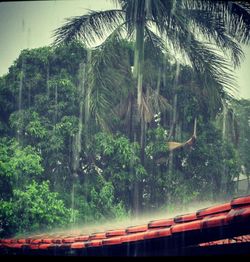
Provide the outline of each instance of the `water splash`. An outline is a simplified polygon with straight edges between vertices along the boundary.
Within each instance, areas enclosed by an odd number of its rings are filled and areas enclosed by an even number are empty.
[[[27,31],[27,45],[28,49],[30,46],[30,39],[31,31],[30,26]]]
[[[176,134],[177,116],[177,109],[178,95],[176,91],[178,85],[178,81],[180,72],[180,64],[178,60],[176,60],[176,69],[174,77],[174,91],[173,108],[172,118],[170,122],[170,124],[171,128],[169,133],[168,140],[176,139]],[[168,170],[167,172],[170,177],[173,175],[174,169],[174,153],[172,149],[169,153],[168,166]]]
[[[54,122],[56,126],[58,114],[58,86],[56,82],[55,89],[55,109]]]
[[[178,82],[180,71],[180,64],[178,60],[176,60],[176,69],[174,77],[174,93],[173,106],[173,110],[172,117],[170,125],[171,126],[171,130],[170,130],[168,139],[174,139],[176,134],[175,133],[176,129],[177,117],[177,105],[178,95],[176,91],[177,91]]]
[[[46,83],[47,95],[48,99],[50,95],[50,81],[49,83],[50,79],[50,68],[49,61],[46,65]]]
[[[25,32],[25,26],[26,28],[25,24],[25,21],[26,20],[22,19],[22,31]]]
[[[74,226],[76,222],[75,211],[75,185],[74,182],[72,186],[71,199],[71,223],[72,227]]]
[[[223,99],[222,103],[223,107],[223,118],[222,125],[223,123],[222,130],[222,137],[224,141],[226,137],[226,128],[227,114],[227,110],[228,112],[226,103]]]
[[[21,68],[19,84],[18,101],[19,125],[17,132],[17,137],[18,143],[21,143],[22,136],[23,130],[23,120],[22,105],[23,91],[24,73],[24,59],[22,56],[22,61]]]
[[[79,81],[78,90],[80,98],[79,105],[79,109],[78,128],[78,133],[74,136],[73,137],[73,162],[72,167],[73,171],[73,175],[77,177],[77,171],[79,167],[80,155],[80,154],[82,147],[82,142],[83,122],[83,113],[84,105],[85,85],[86,65],[85,63],[81,63],[79,66],[79,77],[78,75]]]
[[[85,144],[86,148],[88,146],[87,142],[88,140],[88,136],[89,130],[88,130],[90,114],[90,106],[91,92],[91,88],[92,88],[90,84],[89,84],[87,85],[86,86],[85,101],[84,100],[85,104],[84,110],[85,114],[84,122],[85,126]],[[92,50],[91,52],[90,48],[87,52],[87,64],[90,65],[91,65]],[[86,69],[88,74],[86,75],[91,75],[90,69],[91,71],[91,66],[90,66]]]
[[[86,69],[86,64],[82,62],[79,66],[79,73],[78,78],[79,82],[78,87],[78,91],[80,99],[79,104],[79,109],[78,128],[78,132],[77,134],[73,136],[72,153],[72,160],[73,180],[71,196],[71,207],[72,211],[71,216],[71,220],[73,224],[74,225],[76,221],[75,214],[75,186],[76,180],[78,177],[78,173],[80,162],[80,155],[82,148],[82,143],[83,121],[84,99],[85,91]]]

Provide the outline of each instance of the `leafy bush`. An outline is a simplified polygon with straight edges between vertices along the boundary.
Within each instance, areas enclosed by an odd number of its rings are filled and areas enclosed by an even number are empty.
[[[13,198],[9,201],[0,201],[0,208],[1,235],[12,234],[17,232],[21,233],[34,231],[38,230],[49,229],[60,226],[69,224],[72,213],[72,210],[65,208],[64,204],[62,200],[58,199],[58,193],[51,192],[49,188],[49,182],[45,181],[40,184],[32,180],[32,183],[26,187],[24,191],[17,189],[13,190]]]
[[[129,212],[127,212],[123,203],[120,198],[118,200],[115,196],[115,189],[112,182],[107,182],[101,174],[96,176],[92,177],[92,181],[88,181],[88,184],[84,187],[79,184],[75,185],[74,208],[79,212],[76,218],[76,222],[81,223],[87,223],[95,221],[103,221],[106,219],[110,219],[123,218],[128,216]],[[69,200],[69,195],[65,197]]]
[[[16,139],[1,138],[0,142],[0,197],[4,199],[8,198],[11,193],[13,188],[16,187],[22,188],[33,179],[38,176],[42,174],[43,168],[41,165],[41,157],[32,146],[21,147]]]
[[[115,204],[114,193],[114,188],[111,182],[106,182],[99,192],[96,191],[95,188],[92,189],[90,195],[91,196],[90,207],[94,209],[95,211],[94,216],[96,219],[115,218],[120,218],[126,216],[126,211],[121,201],[117,204]]]
[[[147,173],[144,167],[141,162],[140,157],[140,148],[138,142],[130,142],[128,138],[120,134],[114,135],[104,132],[100,132],[95,135],[94,146],[94,152],[96,160],[95,163],[98,167],[98,172],[104,177],[106,181],[111,182],[114,187],[114,192],[115,198],[119,198],[123,202],[127,208],[131,207],[134,185],[138,182],[142,184],[143,179],[147,178]]]

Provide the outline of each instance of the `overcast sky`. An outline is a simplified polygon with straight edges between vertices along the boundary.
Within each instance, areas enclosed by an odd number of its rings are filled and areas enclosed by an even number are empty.
[[[52,31],[63,24],[65,18],[84,14],[87,9],[101,10],[115,7],[112,1],[106,0],[69,0],[65,1],[61,0],[59,1],[27,1],[5,2],[0,2],[0,76],[7,73],[9,68],[16,58],[17,59],[22,49],[42,47],[52,43]],[[240,69],[235,71],[238,80],[239,90],[239,96],[241,97],[250,99],[250,46],[243,48],[246,57]]]

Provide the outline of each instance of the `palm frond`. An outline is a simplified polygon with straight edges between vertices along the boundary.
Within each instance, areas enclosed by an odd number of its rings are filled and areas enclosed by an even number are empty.
[[[189,29],[189,25],[185,19],[180,16],[182,15],[178,13],[178,17],[174,23],[172,23],[172,27],[169,27],[165,32],[167,40],[171,42],[175,50],[179,50],[187,58],[188,58],[192,66],[198,75],[199,77],[201,86],[209,88],[216,86],[219,88],[227,90],[233,93],[236,89],[236,82],[231,70],[230,65],[226,58],[216,52],[214,45],[207,43],[203,43],[197,40],[193,33]]]
[[[124,11],[117,9],[113,10],[99,11],[89,11],[86,15],[78,16],[66,19],[66,23],[61,27],[60,27],[54,31],[55,44],[66,43],[78,39],[83,40],[87,44],[94,44],[97,40],[101,40],[114,30],[124,21]]]
[[[205,10],[211,14],[215,14],[216,16],[229,24],[229,28],[228,28],[230,36],[231,36],[235,39],[241,43],[249,43],[250,39],[250,5],[248,2],[240,1],[216,1],[212,0],[200,1],[195,1],[183,0],[187,3],[184,4],[190,9]]]
[[[114,111],[119,117],[124,118],[126,123],[128,123],[130,115],[131,109],[133,109],[135,117],[134,119],[138,124],[140,120],[140,117],[144,119],[145,122],[150,123],[153,119],[155,114],[160,112],[171,111],[172,111],[172,107],[171,105],[166,98],[159,94],[157,90],[155,90],[149,86],[147,86],[147,93],[143,92],[142,95],[142,103],[141,108],[139,111],[138,106],[136,103],[136,99],[131,99],[132,93],[128,93],[130,94],[128,96],[123,98],[119,104],[114,108]]]
[[[203,37],[210,41],[214,42],[218,47],[220,49],[225,53],[229,53],[231,60],[235,67],[240,66],[241,61],[244,57],[244,54],[241,49],[238,43],[236,43],[229,34],[228,26],[227,26],[226,22],[215,14],[212,13],[205,10],[190,10],[186,11],[191,23],[193,23],[193,31],[197,30],[197,34],[202,33]]]
[[[159,94],[158,90],[156,90],[148,86],[147,89],[148,94],[147,95],[147,100],[148,102],[151,106],[153,113],[155,114],[159,112],[172,111],[172,107],[168,100],[163,96]]]
[[[230,11],[233,15],[232,21],[231,21],[229,30],[232,36],[240,42],[240,43],[247,44],[250,42],[250,7],[249,3],[240,2],[236,2],[234,3],[233,3]]]
[[[104,42],[94,48],[95,49],[103,50],[102,51],[103,55],[105,54],[104,52],[105,50],[108,51],[112,50],[109,48],[113,48],[115,44],[116,46],[121,44],[122,39],[124,38],[128,39],[127,33],[126,30],[126,22],[125,22],[123,23],[122,23],[114,29],[110,35],[106,38]],[[108,52],[107,51],[108,55],[111,55],[112,58],[112,53]],[[107,55],[107,59],[109,59],[108,57]]]
[[[92,116],[96,121],[99,126],[104,129],[109,131],[112,129],[111,120],[114,113],[113,109],[115,105],[119,102],[119,98],[124,90],[120,88],[121,84],[127,77],[131,77],[130,65],[128,59],[127,62],[121,59],[121,57],[126,57],[126,53],[122,54],[118,51],[123,47],[121,47],[122,37],[121,39],[122,26],[120,26],[107,38],[105,42],[96,48],[93,52],[91,64],[91,71],[89,72],[90,82],[89,84],[91,89],[90,94],[90,112]]]
[[[154,116],[154,111],[151,103],[149,103],[148,98],[146,94],[142,93],[142,99],[140,108],[139,112],[140,116],[140,119],[143,119],[146,123],[150,123],[152,120]]]
[[[151,30],[150,30],[149,26],[146,26],[145,29],[146,34],[145,41],[147,41],[151,44],[152,50],[156,51],[157,53],[162,55],[162,52],[166,51],[165,46],[163,39],[160,37],[155,33]]]

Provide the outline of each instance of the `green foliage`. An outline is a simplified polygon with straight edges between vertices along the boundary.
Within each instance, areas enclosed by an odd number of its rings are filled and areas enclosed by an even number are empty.
[[[229,195],[234,193],[234,189],[232,185],[233,178],[237,176],[239,171],[239,160],[236,151],[229,142],[223,143],[221,131],[215,128],[213,124],[207,123],[199,126],[202,129],[195,146],[190,152],[184,152],[180,154],[177,163],[184,176],[194,185],[201,198],[212,195],[214,199],[218,199],[223,196]]]
[[[166,155],[168,151],[167,144],[167,130],[162,127],[159,125],[158,124],[157,128],[148,130],[148,142],[146,147],[145,150],[147,157],[152,160],[152,159],[156,159],[161,155]]]
[[[114,136],[108,133],[104,132],[96,133],[94,145],[95,153],[95,162],[99,169],[98,170],[106,180],[112,182],[115,189],[114,194],[116,198],[121,200],[125,205],[128,209],[133,200],[131,199],[134,186],[135,183],[141,181],[147,177],[147,173],[144,167],[141,163],[140,158],[140,148],[138,143],[134,142],[131,143],[128,138],[127,138],[122,135],[116,135]]]
[[[91,209],[95,211],[93,215],[94,218],[98,220],[104,220],[108,218],[118,218],[125,217],[126,213],[126,211],[121,201],[117,204],[113,203],[115,202],[114,195],[114,187],[111,182],[106,182],[99,192],[97,192],[95,188],[92,188],[91,192],[90,193],[90,199],[91,199],[89,204]]]
[[[241,99],[243,100],[237,101],[233,104],[233,108],[235,109],[236,117],[238,122],[239,134],[239,150],[240,158],[244,167],[245,170],[243,170],[248,176],[249,178],[250,170],[250,151],[249,147],[250,135],[250,101],[245,99]]]
[[[111,182],[106,181],[102,174],[97,175],[91,174],[93,175],[86,174],[85,184],[80,184],[79,180],[73,184],[75,194],[74,203],[74,210],[78,211],[77,215],[75,218],[75,222],[81,223],[86,223],[101,222],[107,219],[117,219],[126,217],[129,214],[120,198],[115,198],[115,188]],[[69,199],[65,191],[66,198]]]
[[[97,146],[98,146],[97,151],[101,153],[105,156],[112,156],[112,155],[117,158],[115,159],[124,162],[124,164],[128,164],[132,161],[138,161],[138,159],[135,154],[137,154],[139,149],[137,144],[133,144],[129,142],[129,140],[125,137],[121,135],[114,136],[111,134],[105,132],[101,132],[96,134],[95,138]],[[135,158],[132,157],[135,156]]]
[[[40,184],[32,180],[32,183],[26,186],[25,190],[15,189],[13,192],[13,196],[9,202],[1,200],[0,213],[0,219],[2,222],[2,234],[12,234],[17,232],[22,233],[36,231],[45,229],[47,230],[53,227],[57,226],[67,225],[70,221],[71,210],[65,208],[64,204],[62,200],[58,199],[58,193],[51,192],[49,188],[49,181],[44,181]]]
[[[15,217],[15,211],[12,203],[8,201],[0,200],[0,236],[2,237],[10,235],[17,232],[15,227],[12,226],[15,225],[19,222],[19,218]]]
[[[73,42],[65,46],[47,47],[22,51],[21,55],[10,68],[9,73],[0,79],[0,216],[1,236],[45,229],[48,230],[55,226],[65,226],[70,223],[81,222],[87,223],[128,216],[135,211],[135,201],[137,196],[143,210],[153,210],[170,207],[175,204],[181,207],[193,200],[223,197],[234,194],[234,185],[233,180],[239,173],[240,163],[249,170],[248,147],[248,101],[237,107],[237,114],[241,119],[241,136],[239,140],[239,149],[229,141],[222,138],[222,131],[216,128],[213,123],[216,115],[221,112],[220,98],[212,107],[214,97],[196,85],[196,76],[190,67],[180,66],[178,81],[176,80],[177,64],[170,64],[169,55],[163,55],[159,50],[151,57],[152,42],[146,42],[144,70],[145,74],[143,91],[147,121],[145,125],[145,137],[141,136],[139,111],[136,102],[135,85],[130,67],[133,63],[133,42],[120,41],[114,34],[105,45],[101,45],[90,53],[81,43]],[[189,138],[193,131],[193,121],[197,116],[197,142],[191,147],[185,147],[170,153],[167,144],[170,135],[173,141],[184,141]],[[141,147],[141,140],[145,138],[145,153]],[[176,115],[176,123],[172,123],[174,111]],[[174,109],[174,99],[177,95],[177,105]]]
[[[36,176],[38,176],[42,173],[44,169],[41,165],[41,157],[35,150],[35,149],[29,146],[22,148],[15,139],[8,140],[7,138],[2,138],[0,141],[0,175],[3,179],[8,178],[11,183],[17,183],[20,187],[30,180]],[[1,192],[4,192],[4,188],[2,188]]]
[[[146,172],[140,162],[139,152],[139,148],[140,148],[138,143],[132,143],[125,137],[121,135],[114,136],[108,133],[102,132],[96,134],[95,139],[95,152],[101,157],[100,162],[101,162],[103,157],[107,162],[107,158],[109,158],[108,163],[107,169],[112,166],[113,171],[114,172],[116,168],[118,172],[124,170],[130,170],[130,175],[128,173],[128,180],[130,176],[130,180],[130,181],[134,181],[137,179],[141,180],[146,174]]]
[[[28,110],[23,110],[21,111],[16,111],[10,115],[9,122],[10,120],[10,127],[20,133],[22,132],[26,137],[27,135],[30,141],[32,138],[37,139],[43,139],[46,135],[47,133],[45,128],[42,124],[41,119],[38,113],[34,111]]]

